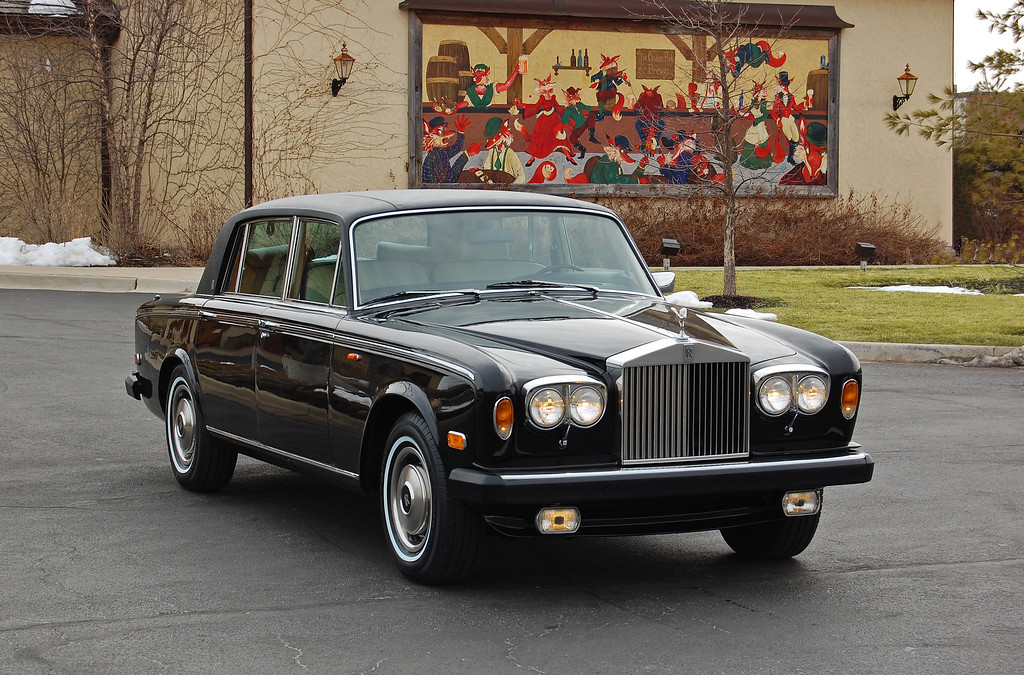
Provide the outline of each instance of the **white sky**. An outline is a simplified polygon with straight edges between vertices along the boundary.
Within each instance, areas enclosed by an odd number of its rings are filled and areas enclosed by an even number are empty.
[[[989,23],[976,19],[977,9],[989,11],[1003,11],[1013,4],[1013,0],[954,0],[954,79],[958,91],[971,91],[980,79],[979,75],[970,72],[967,67],[968,61],[977,61],[1001,47],[1008,49],[1014,46],[1010,36],[988,32]]]

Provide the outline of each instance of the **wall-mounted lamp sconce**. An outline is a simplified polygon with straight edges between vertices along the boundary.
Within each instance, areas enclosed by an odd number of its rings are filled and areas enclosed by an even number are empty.
[[[911,73],[907,63],[904,73],[897,78],[900,89],[901,95],[893,95],[893,111],[898,110],[912,95],[918,78]]]
[[[337,76],[332,82],[331,88],[332,96],[336,97],[341,87],[345,84],[351,73],[355,60],[347,51],[347,44],[343,42],[343,46],[340,54],[334,58],[334,64]]]

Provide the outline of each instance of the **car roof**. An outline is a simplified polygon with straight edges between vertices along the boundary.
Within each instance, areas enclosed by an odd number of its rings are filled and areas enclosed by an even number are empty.
[[[360,218],[377,214],[425,209],[494,208],[561,208],[582,209],[597,213],[614,215],[614,211],[598,205],[574,199],[541,193],[500,190],[462,189],[400,189],[306,195],[276,199],[246,209],[228,219],[214,244],[209,261],[197,288],[197,294],[203,295],[215,293],[219,280],[226,272],[223,265],[234,230],[239,223],[259,218],[302,217],[338,222],[347,227]]]
[[[282,216],[297,216],[335,220],[350,223],[364,216],[390,212],[425,209],[466,208],[501,208],[505,207],[528,208],[579,208],[606,213],[613,213],[608,209],[588,202],[552,195],[510,191],[451,189],[415,189],[411,190],[386,190],[306,195],[272,200],[249,208],[233,216],[228,222],[232,225],[238,222],[255,218]]]

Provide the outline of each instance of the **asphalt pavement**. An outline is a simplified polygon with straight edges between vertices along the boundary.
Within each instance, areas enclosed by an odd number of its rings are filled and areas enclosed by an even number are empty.
[[[204,268],[154,267],[145,268],[125,267],[60,267],[0,266],[0,289],[27,289],[96,292],[155,294],[173,294],[194,292]],[[885,363],[952,363],[972,360],[981,357],[1002,357],[1022,347],[1015,346],[949,345],[863,342],[841,342],[863,361]]]
[[[426,588],[404,579],[392,562],[375,500],[243,457],[230,484],[218,494],[191,493],[178,486],[170,470],[163,422],[125,392],[122,382],[132,366],[134,309],[144,297],[136,294],[1,290],[0,300],[0,674],[103,673],[205,673],[257,675],[289,673],[499,675],[618,675],[666,673],[819,673],[909,675],[1019,672],[1024,655],[1024,443],[1019,432],[1024,371],[866,363],[863,398],[854,438],[877,462],[872,482],[827,489],[819,529],[809,549],[793,560],[760,562],[735,557],[717,532],[636,537],[485,539],[480,576],[459,586]]]

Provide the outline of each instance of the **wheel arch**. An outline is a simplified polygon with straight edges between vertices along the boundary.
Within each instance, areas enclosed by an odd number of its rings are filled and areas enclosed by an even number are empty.
[[[191,386],[196,395],[196,405],[202,405],[198,390],[198,377],[192,360],[183,348],[175,348],[164,359],[159,372],[159,379],[157,389],[161,410],[166,410],[168,392],[171,382],[171,373],[180,365],[184,367]]]
[[[439,445],[438,436],[438,423],[436,415],[425,392],[411,382],[394,382],[384,389],[370,408],[365,425],[360,454],[360,482],[364,492],[375,492],[379,486],[381,466],[387,438],[399,417],[408,412],[417,412],[426,423],[435,445]]]

